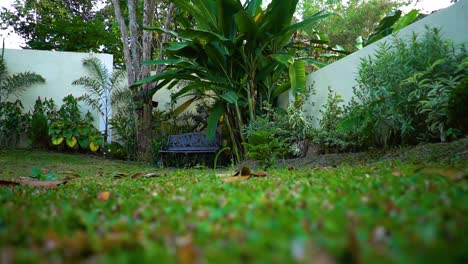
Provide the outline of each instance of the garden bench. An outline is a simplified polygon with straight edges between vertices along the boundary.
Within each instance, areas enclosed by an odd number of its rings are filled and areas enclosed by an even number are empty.
[[[221,144],[221,138],[219,134],[216,134],[214,140],[208,141],[206,137],[206,133],[202,132],[195,132],[193,133],[187,133],[183,134],[171,135],[168,138],[167,144],[165,149],[159,151],[161,157],[161,161],[164,163],[163,157],[168,154],[200,154],[204,155],[207,154],[215,154],[219,151]]]

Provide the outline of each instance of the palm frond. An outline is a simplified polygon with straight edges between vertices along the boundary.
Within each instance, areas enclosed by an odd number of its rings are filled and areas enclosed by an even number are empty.
[[[88,68],[93,77],[103,86],[108,86],[109,82],[109,78],[112,77],[107,68],[98,58],[94,57],[90,57],[90,58],[83,59],[83,65]]]
[[[26,72],[22,73],[16,74],[6,77],[0,84],[0,96],[2,100],[6,100],[10,95],[15,95],[17,98],[23,92],[25,91],[27,87],[33,85],[33,84],[44,83],[45,79],[41,76],[37,74],[30,72]]]
[[[88,77],[82,77],[72,82],[72,85],[78,86],[82,86],[86,89],[88,93],[92,94],[98,97],[101,97],[104,93],[104,88],[98,80],[94,78]]]
[[[88,94],[85,94],[77,98],[79,100],[77,101],[82,101],[89,106],[97,111],[102,115],[103,115],[102,107],[102,103],[99,99],[93,98]]]

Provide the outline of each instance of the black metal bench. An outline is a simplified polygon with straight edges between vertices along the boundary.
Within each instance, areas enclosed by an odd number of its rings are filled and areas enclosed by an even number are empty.
[[[196,132],[192,133],[189,133],[173,135],[170,135],[168,139],[167,144],[165,149],[159,151],[161,156],[161,160],[164,165],[164,161],[163,157],[170,153],[177,154],[215,154],[219,151],[221,144],[221,138],[219,134],[216,134],[214,139],[210,141],[206,139],[206,133],[202,132]]]

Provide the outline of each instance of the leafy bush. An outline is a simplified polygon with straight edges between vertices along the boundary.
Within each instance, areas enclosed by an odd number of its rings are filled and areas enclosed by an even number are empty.
[[[0,147],[15,147],[18,143],[20,139],[21,134],[29,130],[30,116],[27,114],[22,114],[23,106],[20,100],[17,100],[13,102],[0,102]]]
[[[356,123],[360,123],[361,119],[355,119],[354,116],[360,117],[362,115],[356,115],[357,113],[347,115],[346,109],[343,105],[344,101],[340,95],[332,92],[330,88],[329,89],[327,100],[323,110],[320,111],[322,115],[320,122],[320,127],[317,129],[311,129],[309,136],[314,144],[318,146],[320,151],[326,153],[334,152],[353,151],[360,149],[361,144],[360,138],[358,134],[354,133]]]
[[[357,79],[359,86],[355,91],[355,99],[349,106],[349,114],[356,120],[355,114],[359,112],[366,120],[363,125],[359,127],[362,142],[370,142],[369,145],[382,146],[401,144],[413,144],[418,142],[437,141],[445,141],[449,130],[448,121],[448,105],[450,95],[468,72],[462,61],[466,59],[466,51],[464,46],[456,47],[449,41],[443,40],[438,29],[429,29],[420,37],[414,34],[410,39],[396,38],[391,45],[386,43],[382,44],[373,57],[363,59],[360,65]]]
[[[58,111],[59,118],[57,120],[53,121],[49,128],[48,132],[51,139],[52,144],[56,146],[61,146],[65,145],[72,149],[77,149],[80,147],[84,150],[90,150],[95,153],[103,142],[103,138],[100,132],[92,125],[93,119],[89,111],[82,119],[76,98],[74,98],[71,94],[63,99],[64,104],[62,105]]]
[[[47,100],[46,97],[43,102],[39,96],[35,103],[31,117],[31,128],[29,132],[29,136],[33,147],[40,147],[44,148],[48,147],[49,139],[48,129],[53,120],[57,119],[56,108],[54,101],[51,99]]]
[[[136,140],[136,128],[135,119],[133,113],[133,103],[129,100],[127,104],[122,106],[118,108],[116,112],[111,119],[109,123],[116,141],[118,141],[122,146],[124,155],[126,159],[133,160],[136,158],[137,147]]]
[[[247,142],[244,144],[247,149],[247,154],[249,158],[255,160],[259,161],[260,165],[264,167],[271,167],[275,165],[277,158],[283,158],[287,152],[286,143],[284,139],[280,139],[276,136],[278,132],[279,128],[275,128],[273,122],[269,122],[267,118],[258,118],[255,124],[255,128],[250,127],[247,131]]]
[[[460,130],[464,134],[468,133],[468,103],[467,105],[468,99],[468,76],[463,79],[463,80],[452,93],[449,100],[449,105],[448,114],[449,124],[453,127]]]

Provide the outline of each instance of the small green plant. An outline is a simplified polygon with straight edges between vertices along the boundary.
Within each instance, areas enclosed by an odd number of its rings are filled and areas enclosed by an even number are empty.
[[[30,131],[29,135],[33,147],[47,148],[49,143],[49,136],[48,132],[49,126],[53,120],[57,119],[55,102],[51,99],[47,100],[46,97],[43,101],[39,96],[35,103],[32,113],[30,114],[31,118]]]
[[[109,123],[112,106],[121,102],[120,97],[115,95],[120,93],[120,91],[129,90],[125,88],[125,71],[120,70],[116,70],[111,74],[99,58],[93,57],[89,58],[83,59],[83,64],[88,70],[91,76],[82,77],[72,82],[72,84],[76,86],[81,86],[85,89],[87,93],[77,99],[84,102],[95,110],[100,113],[103,118],[105,128],[104,135],[104,140],[107,141],[107,137],[109,133]]]
[[[89,112],[82,119],[77,101],[73,96],[69,95],[63,99],[64,103],[58,111],[60,118],[52,123],[49,128],[48,133],[51,138],[51,143],[56,146],[65,145],[72,149],[80,148],[86,150],[90,150],[95,153],[100,147],[103,142],[103,138],[99,131],[92,125],[93,119]]]
[[[247,149],[247,154],[250,159],[258,161],[260,165],[266,168],[275,166],[278,158],[284,158],[287,152],[287,148],[285,146],[285,142],[280,140],[275,137],[275,130],[259,130],[251,133],[248,138],[248,142],[244,144]]]
[[[57,177],[54,173],[50,172],[49,172],[46,174],[43,173],[42,170],[38,167],[35,166],[31,168],[32,177],[38,180],[45,181],[49,181],[56,180],[57,178]]]

